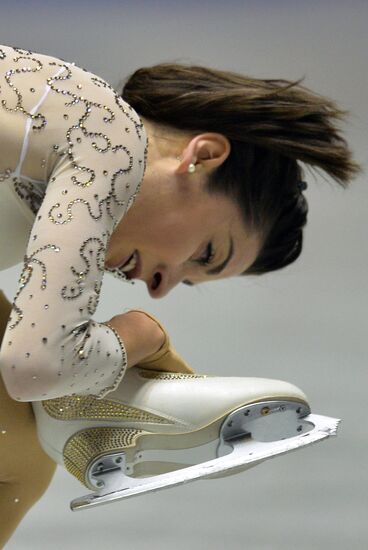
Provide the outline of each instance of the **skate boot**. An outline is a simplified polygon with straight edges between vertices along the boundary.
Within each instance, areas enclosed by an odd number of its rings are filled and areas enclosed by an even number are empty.
[[[200,479],[220,477],[237,473],[274,456],[289,452],[325,438],[336,433],[338,420],[311,414],[305,394],[292,384],[282,381],[258,378],[224,377],[161,372],[131,367],[118,388],[101,400],[93,396],[70,396],[33,403],[41,446],[50,457],[65,468],[93,493],[72,501],[71,508],[75,510],[103,504]]]

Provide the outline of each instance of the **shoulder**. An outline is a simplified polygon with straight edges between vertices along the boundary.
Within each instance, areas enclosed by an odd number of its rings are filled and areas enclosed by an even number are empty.
[[[42,86],[51,88],[49,97],[66,107],[73,107],[67,111],[78,113],[85,112],[84,119],[100,117],[103,125],[110,129],[114,128],[120,133],[129,134],[130,142],[135,141],[145,149],[147,140],[142,121],[136,111],[119,96],[112,86],[101,77],[74,63],[52,56],[14,47],[0,45],[0,60],[3,74],[15,89],[12,80],[16,78],[17,84],[22,89],[22,80],[32,82],[33,90],[37,92],[35,88],[39,84],[39,93],[42,93]]]

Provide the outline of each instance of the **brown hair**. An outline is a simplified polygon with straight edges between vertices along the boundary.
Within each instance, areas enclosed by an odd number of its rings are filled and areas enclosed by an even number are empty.
[[[217,132],[226,136],[231,144],[231,153],[223,164],[211,174],[207,183],[208,192],[222,193],[235,199],[241,209],[246,226],[262,235],[263,246],[256,260],[245,274],[260,274],[286,266],[296,259],[301,252],[303,236],[302,229],[306,223],[308,207],[301,183],[303,172],[298,160],[317,170],[321,169],[343,187],[362,170],[354,160],[345,140],[341,135],[336,123],[344,118],[347,112],[340,109],[333,101],[315,93],[300,84],[303,79],[295,81],[251,78],[237,73],[198,66],[165,63],[137,70],[129,77],[123,88],[122,97],[142,116],[158,124],[195,133]]]

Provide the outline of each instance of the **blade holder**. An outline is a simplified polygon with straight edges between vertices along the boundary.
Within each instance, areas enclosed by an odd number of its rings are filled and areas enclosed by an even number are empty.
[[[307,404],[295,401],[285,400],[265,401],[259,402],[242,407],[232,412],[223,423],[220,432],[220,441],[225,444],[236,438],[252,434],[252,438],[258,441],[272,441],[292,437],[309,430],[310,428],[309,424],[303,423],[302,419],[310,413],[310,409]]]
[[[126,461],[125,452],[108,454],[93,461],[93,462],[87,472],[87,475],[89,484],[99,490],[104,489],[113,484],[117,476],[120,478],[126,469]]]

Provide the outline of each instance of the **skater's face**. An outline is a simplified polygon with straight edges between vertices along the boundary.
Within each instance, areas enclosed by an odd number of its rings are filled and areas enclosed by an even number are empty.
[[[108,267],[119,266],[137,250],[138,263],[128,273],[128,277],[140,279],[146,283],[149,294],[154,298],[161,298],[179,283],[194,284],[239,275],[252,265],[258,254],[261,244],[259,235],[246,230],[239,207],[233,200],[223,195],[208,193],[204,188],[209,172],[222,163],[229,154],[230,148],[228,140],[219,134],[203,134],[195,136],[170,136],[169,144],[160,142],[160,137],[152,131],[148,132],[149,142],[147,165],[140,191],[133,205],[116,228],[110,240],[105,261]],[[188,173],[189,163],[196,163],[196,173]],[[127,267],[134,266],[134,260]]]

